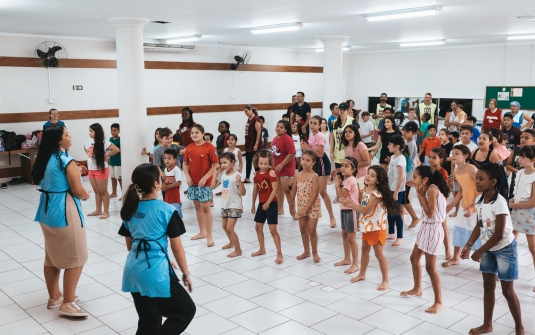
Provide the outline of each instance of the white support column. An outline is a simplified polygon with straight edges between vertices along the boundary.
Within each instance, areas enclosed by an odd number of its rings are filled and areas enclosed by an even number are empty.
[[[325,36],[320,38],[324,45],[323,83],[324,87],[323,102],[323,116],[326,117],[330,115],[329,105],[334,102],[339,104],[344,98],[344,93],[343,58],[343,45],[347,40],[347,36]]]
[[[143,28],[150,21],[145,18],[113,17],[108,20],[116,29],[116,44],[118,91],[119,119],[121,134],[121,155],[123,194],[131,183],[132,173],[136,166],[147,162],[147,158],[139,154],[141,149],[146,146],[146,111],[144,69]]]

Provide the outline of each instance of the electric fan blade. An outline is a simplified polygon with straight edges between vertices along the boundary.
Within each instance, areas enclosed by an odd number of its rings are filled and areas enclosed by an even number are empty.
[[[42,59],[44,59],[48,57],[48,53],[44,53],[44,52],[38,49],[37,51],[37,55]]]
[[[54,55],[57,51],[62,50],[62,47],[60,46],[54,46],[56,47],[49,48],[48,53],[50,55]]]
[[[44,59],[43,63],[45,67],[49,68],[52,67],[58,67],[59,63],[56,57],[50,57],[45,59]]]

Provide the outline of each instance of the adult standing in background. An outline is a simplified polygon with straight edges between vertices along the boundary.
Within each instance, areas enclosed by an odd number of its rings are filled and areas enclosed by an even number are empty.
[[[196,123],[193,119],[193,112],[191,108],[187,107],[186,107],[181,110],[182,117],[182,122],[179,127],[179,131],[181,135],[181,143],[183,147],[186,147],[194,141],[191,138],[191,129]]]
[[[46,122],[43,126],[43,130],[48,127],[52,125],[59,125],[65,127],[65,123],[59,120],[59,113],[57,109],[54,108],[49,110],[49,121]]]
[[[430,93],[426,93],[424,99],[423,103],[418,104],[416,109],[418,118],[421,124],[421,118],[424,113],[429,114],[431,118],[430,119],[429,123],[434,124],[437,128],[438,126],[438,115],[439,111],[436,104],[432,103],[432,94]]]
[[[252,168],[252,162],[254,155],[260,147],[261,137],[261,133],[262,127],[257,114],[256,108],[250,105],[246,105],[244,108],[245,113],[248,118],[248,120],[245,126],[245,145],[246,167],[246,173],[244,183],[250,183],[250,175]]]
[[[387,98],[388,98],[386,93],[381,93],[380,98],[380,103],[376,105],[376,106],[375,110],[371,110],[370,113],[375,121],[374,122],[374,131],[373,140],[376,141],[379,136],[380,127],[379,124],[383,117],[383,110],[388,107],[389,109],[392,106],[387,103]]]
[[[77,304],[75,295],[78,282],[88,258],[87,239],[82,210],[80,200],[87,200],[90,196],[88,191],[83,188],[79,169],[74,159],[66,151],[72,146],[71,137],[65,127],[58,125],[52,125],[45,128],[36,161],[31,174],[33,182],[40,185],[40,203],[36,214],[35,221],[39,222],[44,235],[45,245],[44,275],[49,296],[47,308],[51,309],[59,307],[59,314],[72,317],[87,317],[87,313]],[[63,295],[59,286],[61,268],[65,270],[63,277]]]
[[[297,97],[298,96],[294,95],[292,97],[292,104],[287,108],[287,112],[288,116],[290,116],[292,112],[292,108],[293,106],[297,101]]]
[[[302,92],[297,92],[296,97],[297,101],[292,107],[292,112],[290,116],[290,126],[295,122],[295,114],[299,114],[304,122],[301,128],[306,141],[308,137],[309,126],[308,125],[311,119],[311,107],[308,103],[304,101],[305,94]]]
[[[353,100],[349,99],[345,101],[348,104],[351,111],[351,113],[350,115],[358,122],[359,120],[359,116],[358,112],[354,107],[355,104]]]
[[[459,106],[458,102],[454,100],[450,105],[451,111],[446,114],[444,126],[449,129],[450,132],[456,131],[460,133],[460,126],[467,121],[467,116],[465,112]]]
[[[497,101],[495,98],[491,98],[488,103],[488,109],[485,110],[483,118],[482,128],[482,132],[488,132],[490,128],[495,128],[499,129],[503,126],[502,117],[502,110],[497,108]]]
[[[513,127],[520,129],[520,131],[531,128],[531,127],[533,123],[533,119],[523,112],[519,110],[521,106],[519,102],[515,101],[514,101],[510,103],[511,113],[513,117]]]

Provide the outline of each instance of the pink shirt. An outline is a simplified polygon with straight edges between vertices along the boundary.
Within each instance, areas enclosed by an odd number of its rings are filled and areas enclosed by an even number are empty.
[[[342,183],[341,188],[348,190],[348,195],[347,193],[346,198],[357,204],[359,204],[359,188],[355,177],[351,176],[350,178],[345,179]],[[347,209],[351,209],[351,208],[344,206],[340,201],[339,206],[340,204],[340,209],[344,210]]]
[[[323,146],[324,154],[325,152],[325,148],[326,142],[325,138],[321,132],[319,132],[315,135],[313,135],[309,137],[308,142],[309,145],[312,150],[317,151],[319,150],[318,146]]]
[[[356,147],[353,148],[353,146],[349,146],[344,149],[344,153],[346,157],[350,156],[356,158],[359,164],[357,175],[356,177],[358,178],[363,177],[367,174],[368,166],[362,167],[361,168],[360,164],[363,160],[361,153],[363,151],[367,151],[367,147],[366,146],[363,142],[359,142]]]

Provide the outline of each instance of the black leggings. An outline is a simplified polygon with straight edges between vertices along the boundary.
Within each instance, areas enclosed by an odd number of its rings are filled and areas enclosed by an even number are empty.
[[[139,293],[131,293],[134,301],[135,307],[139,317],[137,335],[167,335],[182,334],[190,323],[194,316],[196,311],[196,306],[188,293],[180,283],[176,277],[171,277],[171,283],[170,288],[171,294],[171,298],[154,298],[143,296]],[[166,321],[162,324],[162,316],[167,317]]]
[[[246,179],[249,179],[252,168],[252,164],[253,158],[257,151],[253,151],[255,152],[247,152],[245,153],[246,161]],[[255,167],[255,171],[258,171],[257,167],[256,169]]]

